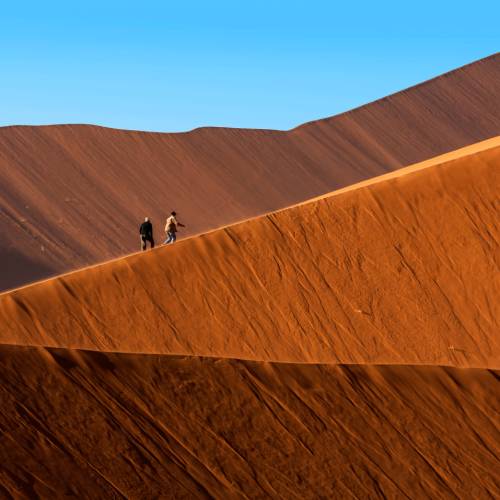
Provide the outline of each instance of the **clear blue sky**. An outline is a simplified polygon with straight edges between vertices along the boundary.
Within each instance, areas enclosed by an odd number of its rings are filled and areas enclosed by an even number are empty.
[[[494,1],[355,1],[233,0],[229,1],[71,0],[16,0],[2,3],[0,11],[0,124],[92,123],[121,128],[166,131],[180,131],[206,125],[288,129],[305,121],[340,113],[498,51],[500,46],[500,1]]]

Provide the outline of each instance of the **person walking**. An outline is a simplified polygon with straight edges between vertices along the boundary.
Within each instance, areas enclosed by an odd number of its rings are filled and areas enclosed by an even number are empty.
[[[141,251],[145,251],[147,246],[147,242],[151,243],[150,244],[150,248],[153,249],[154,247],[153,231],[153,227],[148,217],[145,217],[144,222],[140,225],[140,229]]]
[[[165,230],[167,237],[163,244],[173,244],[176,240],[176,233],[178,227],[186,227],[185,225],[177,221],[176,216],[177,215],[175,211],[173,211],[166,221]]]

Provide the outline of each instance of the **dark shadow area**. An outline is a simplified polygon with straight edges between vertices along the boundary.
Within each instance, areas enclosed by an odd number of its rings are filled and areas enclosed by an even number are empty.
[[[4,248],[0,248],[0,292],[36,281],[47,278],[56,274],[56,270],[45,263],[30,258],[25,255],[14,250]]]

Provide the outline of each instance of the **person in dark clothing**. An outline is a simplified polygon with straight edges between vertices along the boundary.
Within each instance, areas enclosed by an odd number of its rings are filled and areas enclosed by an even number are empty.
[[[148,217],[145,217],[144,221],[140,226],[140,231],[141,247],[142,251],[146,251],[147,243],[149,241],[151,249],[154,248],[153,230],[153,226]]]

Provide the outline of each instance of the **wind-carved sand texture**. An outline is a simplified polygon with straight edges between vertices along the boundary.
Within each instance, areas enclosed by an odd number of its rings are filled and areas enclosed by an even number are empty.
[[[500,141],[498,137],[286,209],[155,250],[122,258],[0,295],[0,493],[6,497],[157,498],[495,498],[500,496],[499,284],[499,203]]]
[[[500,54],[494,55],[419,85],[341,115],[309,123],[290,131],[205,128],[178,134],[151,133],[115,130],[92,126],[5,127],[0,129],[0,256],[2,263],[0,289],[6,289],[128,253],[138,248],[138,225],[146,214],[153,219],[157,243],[162,240],[165,217],[174,208],[189,227],[179,235],[191,235],[281,208],[333,190],[500,134]]]
[[[398,171],[386,176],[286,209],[167,246],[72,273],[0,295],[0,339],[3,343],[112,351],[224,357],[287,362],[333,363],[436,364],[458,366],[500,368],[499,204],[500,137]]]
[[[499,373],[488,370],[403,366],[280,364],[223,359],[179,358],[171,356],[120,354],[3,346],[0,351],[0,495],[30,498],[60,498],[65,495],[80,498],[449,498],[498,498],[500,494],[499,469]]]

